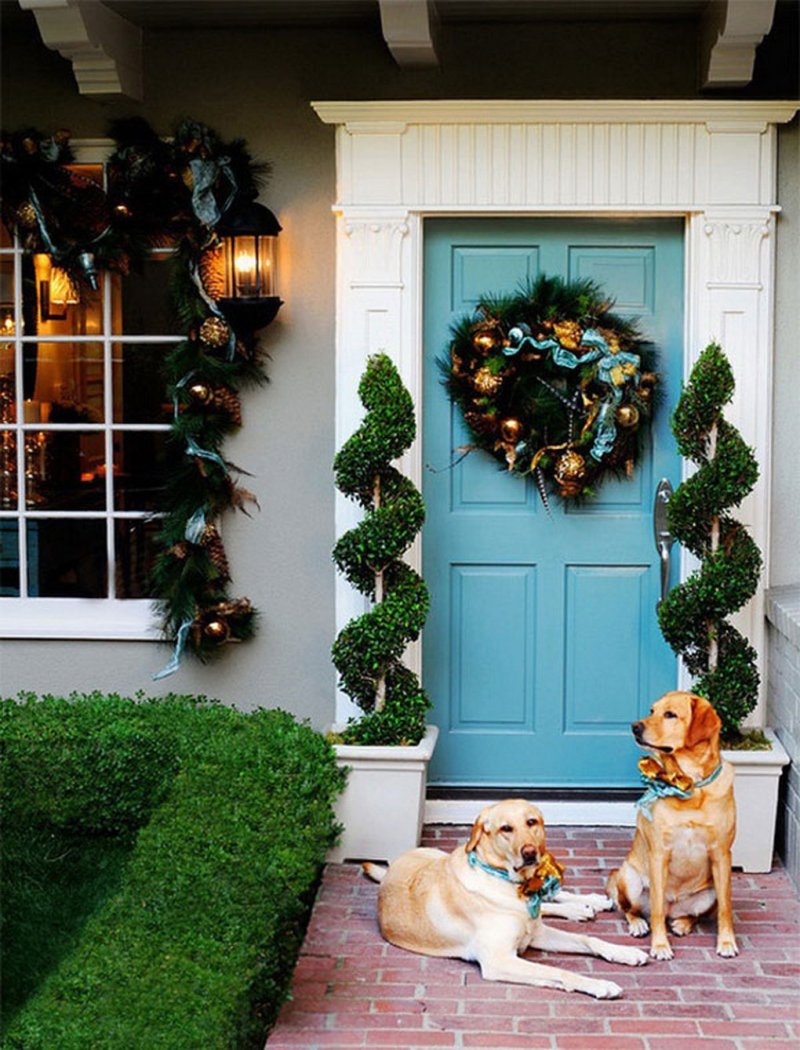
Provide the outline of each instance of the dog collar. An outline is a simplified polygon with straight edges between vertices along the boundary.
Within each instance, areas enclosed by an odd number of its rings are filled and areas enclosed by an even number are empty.
[[[673,797],[684,799],[690,798],[695,791],[712,783],[721,774],[723,766],[721,762],[710,775],[692,783],[687,776],[688,786],[684,787],[677,783],[663,778],[656,772],[645,772],[645,769],[650,769],[649,760],[645,758],[639,761],[641,779],[647,790],[635,804],[636,808],[649,820],[653,821],[652,807],[660,798]]]
[[[554,875],[547,875],[539,890],[526,892],[524,897],[529,915],[532,919],[537,919],[540,913],[542,901],[551,901],[559,892],[561,888],[561,880]],[[494,867],[482,861],[474,850],[467,852],[468,863],[471,867],[480,869],[488,874],[518,886],[522,887],[525,883],[515,879],[504,869]]]

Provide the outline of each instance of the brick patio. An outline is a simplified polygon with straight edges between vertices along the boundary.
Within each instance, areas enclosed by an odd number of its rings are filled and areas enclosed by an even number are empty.
[[[787,874],[780,868],[765,876],[734,872],[733,894],[740,955],[731,961],[715,956],[713,927],[707,923],[685,940],[674,939],[676,959],[635,969],[579,956],[550,956],[554,962],[576,971],[611,977],[624,988],[624,999],[601,1002],[580,994],[482,981],[474,963],[418,956],[383,942],[376,921],[377,886],[365,878],[356,864],[327,866],[294,978],[292,994],[268,1040],[267,1050],[323,1050],[358,1047],[409,1050],[437,1047],[548,1050],[662,1050],[702,1046],[712,1050],[795,1050],[800,1044],[800,905]],[[630,828],[550,828],[547,845],[567,866],[567,888],[580,892],[601,891],[606,871],[620,862],[632,837]],[[588,926],[603,938],[631,944],[619,913],[602,913]],[[469,829],[461,827],[427,827],[424,843],[448,850],[465,840]],[[544,962],[547,953],[534,953]]]

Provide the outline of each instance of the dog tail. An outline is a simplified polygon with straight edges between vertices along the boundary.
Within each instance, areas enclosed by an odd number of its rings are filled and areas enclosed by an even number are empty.
[[[381,882],[388,871],[388,868],[371,862],[362,863],[362,869],[369,878],[376,882]]]

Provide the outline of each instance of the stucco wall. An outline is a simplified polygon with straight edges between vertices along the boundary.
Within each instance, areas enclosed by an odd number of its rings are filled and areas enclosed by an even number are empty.
[[[232,593],[246,593],[263,612],[258,640],[236,648],[217,664],[203,669],[188,659],[180,673],[156,686],[149,675],[163,664],[168,650],[150,643],[0,642],[0,687],[4,692],[85,689],[202,692],[242,706],[282,706],[320,726],[333,716],[334,674],[328,657],[334,622],[334,577],[329,555],[334,538],[331,461],[334,453],[334,227],[330,207],[335,198],[334,131],[319,122],[308,105],[311,99],[438,97],[587,97],[684,98],[696,95],[696,59],[693,27],[688,23],[509,26],[487,33],[480,27],[452,27],[442,44],[442,69],[423,72],[399,71],[384,48],[376,25],[351,28],[170,32],[145,35],[145,102],[103,104],[78,96],[69,64],[41,46],[30,18],[4,35],[3,125],[35,124],[43,128],[69,127],[75,138],[101,136],[110,117],[139,112],[164,132],[181,115],[192,115],[231,137],[246,137],[254,154],[272,160],[275,174],[264,198],[285,227],[280,239],[280,293],[287,303],[265,336],[271,384],[245,396],[245,427],[227,447],[233,460],[256,474],[246,482],[258,495],[262,509],[251,521],[239,515],[226,521],[225,537],[234,577]],[[797,221],[797,196],[782,222]],[[794,352],[786,333],[781,354]],[[787,311],[785,291],[778,309]]]

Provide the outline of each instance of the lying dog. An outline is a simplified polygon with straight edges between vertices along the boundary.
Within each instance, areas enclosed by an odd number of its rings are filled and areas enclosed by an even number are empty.
[[[731,908],[731,847],[736,829],[732,765],[721,761],[719,749],[720,719],[707,699],[684,692],[669,692],[654,704],[649,717],[631,725],[638,746],[658,754],[658,758],[641,759],[639,765],[650,786],[637,805],[640,809],[632,847],[621,868],[611,872],[605,889],[625,915],[632,936],[645,936],[650,918],[652,958],[669,960],[673,956],[666,930],[667,916],[673,933],[679,937],[691,932],[697,918],[718,907],[717,953],[727,958],[738,954]]]
[[[543,924],[541,913],[582,920],[612,905],[604,895],[581,896],[557,891],[558,885],[552,878],[544,883],[539,870],[542,861],[552,862],[545,850],[545,833],[541,811],[523,799],[511,799],[486,807],[475,822],[468,843],[450,853],[424,847],[405,852],[387,868],[365,863],[365,872],[380,883],[377,912],[383,937],[399,947],[424,954],[478,961],[484,978],[583,992],[599,998],[617,998],[623,993],[615,982],[573,974],[568,971],[523,960],[518,955],[528,948],[593,955],[625,965],[641,965],[648,960],[644,952],[576,933],[553,929]],[[556,896],[552,903],[542,902],[542,890],[547,883]]]

